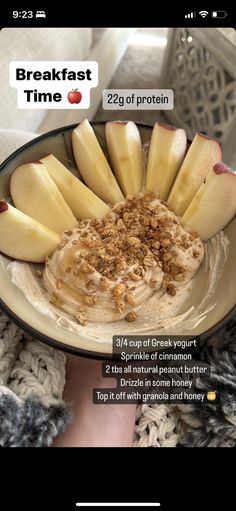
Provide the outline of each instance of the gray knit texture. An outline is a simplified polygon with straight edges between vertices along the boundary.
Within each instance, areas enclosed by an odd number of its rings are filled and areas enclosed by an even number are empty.
[[[64,431],[69,420],[70,414],[64,404],[58,405],[52,405],[48,407],[44,406],[40,401],[31,397],[22,402],[18,402],[14,395],[2,393],[0,397],[0,443],[2,447],[47,447],[51,446],[54,438],[60,433]]]
[[[213,336],[201,347],[199,359],[211,365],[211,375],[197,378],[196,388],[207,391],[213,390],[217,391],[218,399],[214,402],[207,401],[203,404],[198,403],[191,405],[180,405],[179,410],[181,414],[182,431],[180,443],[184,446],[205,447],[232,447],[236,445],[236,318],[230,321]]]
[[[21,330],[14,324],[0,311],[0,446],[5,447],[44,447],[52,445],[54,438],[60,433],[64,431],[71,418],[71,411],[63,401],[62,396],[65,383],[65,366],[66,358],[65,354],[30,337]]]
[[[57,435],[65,430],[72,417],[70,409],[61,399],[65,381],[65,354],[30,338],[24,334],[4,316],[0,314],[0,380],[0,445],[4,447],[50,447]],[[140,405],[137,410],[137,421],[135,430],[134,447],[166,447],[170,446],[189,447],[234,447],[236,443],[236,318],[230,321],[213,336],[203,343],[196,358],[211,364],[211,375],[198,378],[196,382],[196,389],[217,390],[218,398],[215,402],[208,402],[185,405]]]

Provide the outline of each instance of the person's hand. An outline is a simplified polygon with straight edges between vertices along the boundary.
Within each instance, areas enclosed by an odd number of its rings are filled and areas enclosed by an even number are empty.
[[[135,419],[136,405],[121,404],[92,404],[93,388],[116,387],[116,380],[111,378],[107,379],[102,377],[102,361],[67,355],[67,361],[66,384],[64,392],[64,399],[71,404],[74,416],[73,421],[66,432],[58,437],[53,446],[60,447],[132,447]]]

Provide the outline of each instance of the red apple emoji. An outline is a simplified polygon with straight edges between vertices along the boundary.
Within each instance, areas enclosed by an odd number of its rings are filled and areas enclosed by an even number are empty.
[[[78,91],[78,89],[71,89],[73,90],[69,92],[67,96],[68,100],[72,105],[74,103],[79,104],[81,102],[82,96],[81,92]]]

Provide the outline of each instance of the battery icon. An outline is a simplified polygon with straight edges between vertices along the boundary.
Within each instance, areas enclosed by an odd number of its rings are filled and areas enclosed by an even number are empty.
[[[223,18],[227,17],[227,12],[222,10],[220,11],[212,11],[211,13],[211,17],[219,19],[225,19]]]

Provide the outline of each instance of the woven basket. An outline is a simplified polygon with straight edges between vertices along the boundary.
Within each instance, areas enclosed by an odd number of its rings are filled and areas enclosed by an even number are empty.
[[[236,120],[236,46],[231,42],[217,29],[176,28],[169,30],[162,77],[162,88],[173,88],[175,96],[175,103],[174,110],[164,112],[169,120],[176,125],[185,129],[191,140],[198,130],[216,139],[222,144],[224,159],[229,165],[236,165],[236,146],[235,142]]]

